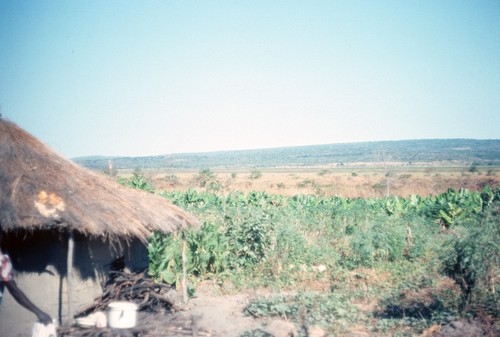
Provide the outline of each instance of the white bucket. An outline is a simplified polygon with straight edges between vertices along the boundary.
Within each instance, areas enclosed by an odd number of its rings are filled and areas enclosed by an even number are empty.
[[[132,328],[136,326],[137,314],[137,310],[138,306],[131,302],[112,302],[107,306],[109,307],[108,318],[108,323],[109,327],[122,329],[127,328]]]
[[[57,337],[56,328],[56,320],[54,319],[53,321],[54,323],[46,325],[40,322],[38,322],[34,323],[34,325],[32,329],[32,337]]]

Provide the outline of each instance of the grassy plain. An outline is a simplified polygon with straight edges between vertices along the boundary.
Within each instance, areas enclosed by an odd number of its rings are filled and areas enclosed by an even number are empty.
[[[479,167],[472,169],[468,167],[444,167],[436,165],[410,167],[401,165],[393,165],[384,167],[380,165],[360,165],[355,167],[336,167],[332,168],[316,167],[266,168],[224,170],[226,169],[196,170],[180,170],[152,169],[143,171],[144,175],[151,181],[157,190],[178,191],[185,191],[189,189],[204,190],[210,189],[218,192],[251,191],[263,191],[273,194],[280,194],[288,196],[300,194],[329,195],[353,198],[362,198],[383,197],[389,195],[394,195],[404,197],[414,194],[425,196],[441,194],[449,188],[457,189],[464,188],[474,191],[479,191],[488,185],[492,188],[500,187],[500,167]],[[118,171],[118,175],[128,177],[132,175],[132,171]]]

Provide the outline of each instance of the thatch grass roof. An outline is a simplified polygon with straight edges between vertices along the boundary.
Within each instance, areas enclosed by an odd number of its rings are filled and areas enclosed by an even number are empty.
[[[192,216],[162,197],[143,191],[124,187],[103,174],[99,174],[82,167],[59,155],[34,137],[13,123],[0,117],[0,225],[2,231],[7,232],[19,230],[28,230],[56,228],[73,230],[86,235],[128,239],[136,237],[144,241],[153,231],[172,232],[192,226],[199,227],[199,222]]]

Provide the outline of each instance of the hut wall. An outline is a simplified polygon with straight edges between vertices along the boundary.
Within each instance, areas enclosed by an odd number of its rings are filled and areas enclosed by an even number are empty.
[[[2,250],[11,255],[16,273],[15,279],[18,285],[35,304],[63,324],[69,324],[72,320],[68,317],[67,286],[66,278],[67,272],[67,240],[58,234],[43,233],[39,235],[33,234],[28,236],[3,238],[2,243]],[[116,259],[123,256],[124,266],[133,271],[145,270],[148,262],[147,250],[144,244],[138,241],[133,241],[128,244],[124,242],[111,244],[107,241],[103,241],[99,238],[90,240],[78,235],[75,239],[75,252],[74,259],[75,277],[73,283],[73,307],[76,312],[88,305],[92,304],[95,298],[102,294],[102,288]],[[0,336],[17,337],[30,337],[33,324],[36,320],[36,316],[19,305],[5,289],[4,300],[0,308]]]

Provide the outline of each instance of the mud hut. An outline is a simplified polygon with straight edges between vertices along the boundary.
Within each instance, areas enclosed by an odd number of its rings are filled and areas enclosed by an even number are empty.
[[[124,187],[104,175],[86,169],[61,156],[15,124],[0,117],[0,223],[2,234],[1,247],[11,255],[16,272],[16,281],[32,300],[44,310],[64,323],[70,320],[73,312],[102,294],[102,287],[110,270],[118,260],[132,271],[146,268],[148,262],[146,245],[148,237],[155,231],[170,232],[199,226],[199,222],[192,216],[162,197],[147,192]],[[29,331],[36,318],[20,306],[6,293],[0,313],[0,336],[23,336]]]

